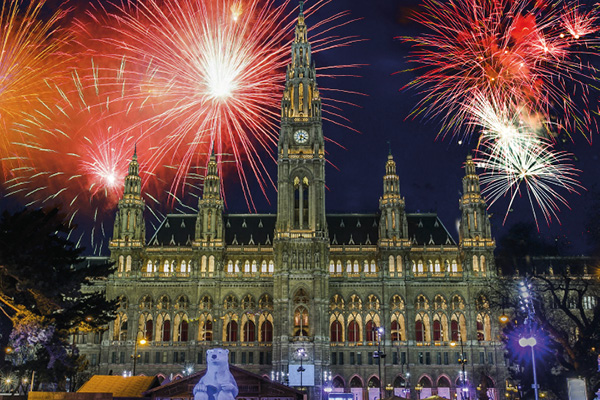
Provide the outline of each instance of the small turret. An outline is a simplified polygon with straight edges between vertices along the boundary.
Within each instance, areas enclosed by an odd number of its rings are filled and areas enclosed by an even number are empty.
[[[464,253],[464,262],[463,266],[474,276],[488,276],[495,273],[493,254],[495,244],[491,235],[491,226],[487,212],[487,205],[481,194],[479,178],[476,172],[476,168],[471,155],[466,158],[465,167],[465,175],[463,178],[463,194],[459,202],[461,213],[461,218],[459,232],[460,237],[459,244]]]
[[[461,243],[465,239],[491,239],[491,228],[487,212],[487,205],[481,195],[479,177],[476,172],[476,168],[471,155],[469,155],[465,163],[465,175],[463,178],[463,195],[459,202],[461,211],[460,238]]]
[[[196,223],[195,242],[199,245],[211,243],[217,245],[222,244],[223,236],[223,221],[222,216],[224,203],[221,196],[220,181],[217,159],[213,149],[208,163],[206,176],[204,182],[202,198],[199,200],[198,207],[199,208]]]
[[[145,243],[145,223],[143,215],[145,207],[145,203],[141,196],[141,179],[139,175],[139,164],[137,160],[137,151],[135,150],[129,166],[128,174],[125,178],[123,196],[118,203],[118,209],[114,224],[113,235],[113,239],[110,243],[110,247],[142,247]]]
[[[386,164],[386,173],[383,179],[383,195],[380,199],[379,206],[381,213],[380,226],[379,224],[380,234],[380,239],[399,240],[397,239],[407,238],[408,232],[408,227],[405,210],[405,200],[400,196],[399,177],[397,174],[396,165],[390,150]]]

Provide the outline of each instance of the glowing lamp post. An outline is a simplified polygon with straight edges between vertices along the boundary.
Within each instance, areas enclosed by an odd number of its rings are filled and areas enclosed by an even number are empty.
[[[297,351],[297,355],[299,356],[300,360],[300,366],[297,370],[300,374],[300,387],[302,391],[303,389],[303,371],[304,373],[305,369],[303,366],[303,360],[306,354],[305,349],[300,347]]]
[[[519,292],[521,307],[522,310],[528,314],[525,320],[525,325],[528,325],[529,337],[523,337],[519,339],[519,346],[524,347],[530,346],[531,350],[533,374],[534,382],[533,386],[535,395],[535,400],[539,400],[535,358],[535,353],[534,348],[537,343],[537,341],[533,334],[533,327],[532,325],[535,312],[531,298],[530,290],[532,285],[525,280],[519,282]]]
[[[379,384],[379,398],[383,400],[383,383],[381,369],[381,359],[386,357],[385,353],[381,351],[381,339],[384,333],[383,327],[373,327],[373,332],[377,333],[377,340],[378,350],[373,354],[373,358],[377,358],[378,362]]]
[[[460,356],[458,360],[462,367],[462,371],[460,372],[461,390],[460,389],[461,396],[461,400],[465,400],[469,398],[468,390],[468,384],[467,375],[466,371],[465,366],[468,362],[464,352],[464,345],[462,339],[461,333],[458,332],[461,350]],[[454,341],[449,344],[454,347],[456,344]]]
[[[140,357],[140,354],[138,354],[138,342],[140,345],[144,345],[146,344],[146,340],[144,339],[140,339],[142,340],[136,340],[134,347],[134,352],[133,357],[132,355],[133,361],[132,376],[135,376],[136,374],[136,366],[138,357]]]

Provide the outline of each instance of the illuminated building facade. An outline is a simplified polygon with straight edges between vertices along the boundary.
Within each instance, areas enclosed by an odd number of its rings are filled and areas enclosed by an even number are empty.
[[[493,253],[495,247],[473,160],[466,159],[458,243],[434,213],[407,214],[392,153],[386,159],[379,210],[370,214],[327,214],[325,204],[325,154],[321,115],[321,102],[303,13],[299,13],[281,106],[282,117],[278,147],[277,214],[225,214],[216,155],[211,155],[197,214],[169,214],[146,242],[142,195],[137,158],[134,154],[116,216],[110,252],[119,269],[105,284],[108,297],[120,299],[118,316],[102,337],[80,344],[81,352],[88,355],[94,371],[120,373],[130,370],[135,349],[137,373],[158,374],[168,379],[185,374],[186,368],[203,369],[206,349],[217,347],[230,349],[230,363],[283,383],[306,387],[313,399],[321,398],[326,390],[352,392],[358,400],[390,395],[427,397],[434,394],[453,399],[463,385],[469,386],[473,399],[478,385],[498,397],[505,378],[503,351],[497,339],[498,323],[483,293],[487,279],[496,275]]]

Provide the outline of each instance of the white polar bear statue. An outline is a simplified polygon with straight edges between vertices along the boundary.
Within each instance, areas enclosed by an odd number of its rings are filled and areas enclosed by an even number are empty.
[[[229,369],[229,365],[228,360],[229,350],[217,348],[207,350],[206,357],[207,365],[207,369],[205,374],[196,385],[193,390],[194,400],[234,400],[239,392],[237,384]]]

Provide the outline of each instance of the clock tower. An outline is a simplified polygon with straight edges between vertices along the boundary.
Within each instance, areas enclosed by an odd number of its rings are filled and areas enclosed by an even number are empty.
[[[276,358],[275,368],[282,373],[289,373],[291,385],[301,357],[303,368],[314,368],[314,385],[321,385],[324,368],[329,365],[328,305],[329,301],[329,276],[328,272],[329,244],[325,210],[325,155],[321,113],[321,100],[316,80],[315,65],[311,57],[311,46],[308,41],[302,1],[300,1],[300,10],[295,30],[295,37],[291,47],[291,61],[286,70],[286,81],[281,104],[281,124],[278,148],[278,202],[274,246],[276,265],[274,276],[274,300],[275,314],[283,316],[274,322],[273,354],[281,355],[281,359]],[[314,392],[310,397],[320,398],[321,393]]]

